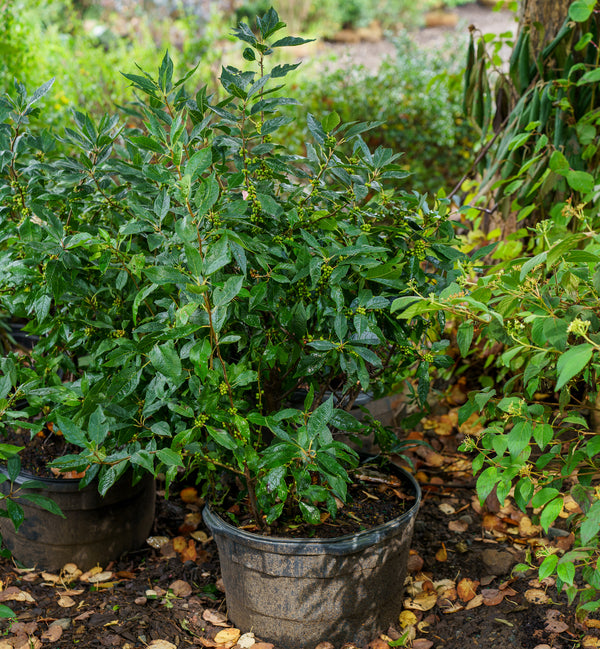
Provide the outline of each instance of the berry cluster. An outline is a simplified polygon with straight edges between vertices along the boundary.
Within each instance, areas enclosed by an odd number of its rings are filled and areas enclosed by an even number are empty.
[[[195,419],[194,423],[194,427],[201,427],[205,425],[209,418],[206,414],[201,414]]]
[[[420,261],[425,260],[426,256],[426,245],[424,241],[420,240],[415,242],[413,250],[413,255]]]
[[[330,149],[334,149],[335,148],[337,144],[337,140],[336,139],[333,135],[330,135],[325,138],[324,143],[326,147]]]
[[[228,387],[226,383],[225,382],[221,382],[219,386],[219,393],[224,396],[225,395],[228,393]]]

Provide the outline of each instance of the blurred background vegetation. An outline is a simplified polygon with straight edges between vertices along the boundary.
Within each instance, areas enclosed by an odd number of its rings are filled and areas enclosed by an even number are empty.
[[[315,0],[300,3],[293,0],[278,0],[276,7],[291,33],[317,38],[314,48],[302,51],[303,65],[291,76],[297,95],[302,97],[306,111],[319,115],[335,107],[346,121],[382,121],[382,125],[371,132],[369,146],[383,145],[405,153],[406,167],[412,170],[410,185],[420,191],[437,192],[440,187],[451,187],[461,177],[472,148],[472,133],[461,117],[461,69],[464,63],[464,49],[450,44],[440,50],[423,52],[405,34],[423,24],[426,11],[439,6],[439,0]],[[165,49],[169,49],[179,72],[199,66],[191,82],[217,92],[221,65],[240,56],[233,50],[238,46],[230,36],[232,27],[242,20],[252,21],[271,4],[271,0],[20,0],[6,0],[0,4],[0,92],[8,91],[16,79],[32,90],[54,76],[57,80],[40,116],[41,126],[67,124],[72,108],[97,115],[123,107],[133,98],[127,81],[119,72],[134,72],[136,65],[151,71],[158,66]],[[374,70],[356,65],[342,69],[337,64],[327,65],[318,44],[342,31],[374,27],[395,43],[395,53]],[[307,136],[304,119],[289,126],[287,136],[301,148]],[[449,0],[450,7],[462,0]]]

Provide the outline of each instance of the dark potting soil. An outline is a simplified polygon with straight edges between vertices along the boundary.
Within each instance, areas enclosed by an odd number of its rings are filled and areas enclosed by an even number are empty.
[[[320,525],[309,524],[302,519],[298,510],[285,512],[277,521],[265,529],[261,529],[252,518],[247,500],[239,502],[226,501],[222,507],[214,507],[222,518],[242,529],[263,535],[287,538],[333,538],[364,531],[398,518],[413,506],[416,497],[410,483],[395,475],[366,471],[361,473],[359,468],[354,475],[354,480],[348,487],[347,503],[338,503],[339,508],[335,518],[326,512],[322,513]]]
[[[29,430],[17,428],[11,428],[6,431],[2,438],[2,442],[24,447],[20,454],[22,470],[41,478],[55,478],[61,476],[56,474],[48,467],[48,463],[55,459],[67,454],[78,454],[81,450],[80,448],[68,443],[61,433],[46,428],[31,439]],[[69,473],[62,476],[66,478],[80,477]]]

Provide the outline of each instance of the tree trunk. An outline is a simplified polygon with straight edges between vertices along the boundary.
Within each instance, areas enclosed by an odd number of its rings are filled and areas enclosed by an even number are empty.
[[[531,32],[532,53],[535,59],[542,48],[555,37],[568,15],[568,10],[572,0],[522,0],[519,18],[519,29],[521,29],[526,25],[531,25]]]

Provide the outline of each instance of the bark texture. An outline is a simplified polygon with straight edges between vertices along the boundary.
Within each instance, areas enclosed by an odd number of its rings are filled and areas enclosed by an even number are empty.
[[[531,32],[532,54],[536,58],[543,46],[554,38],[567,17],[571,0],[522,0],[520,9],[519,28],[521,29],[526,25],[531,25]],[[539,23],[537,30],[536,23]]]

